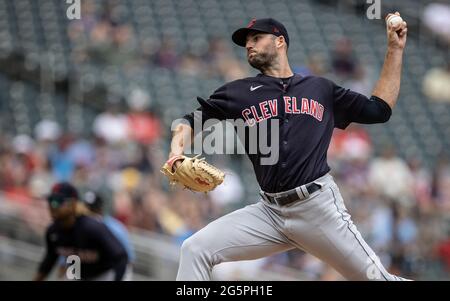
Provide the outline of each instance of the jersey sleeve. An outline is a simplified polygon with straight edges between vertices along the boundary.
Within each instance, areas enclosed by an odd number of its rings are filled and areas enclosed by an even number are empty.
[[[208,120],[214,119],[220,121],[227,119],[227,108],[228,104],[226,91],[228,86],[224,85],[215,91],[207,100],[197,97],[197,101],[200,103],[200,107],[195,111],[191,113],[184,116],[183,118],[187,120],[193,129],[195,122],[201,122],[202,128],[205,123]]]
[[[124,246],[122,244],[118,239],[108,228],[103,222],[99,221],[95,221],[91,220],[86,226],[85,230],[88,235],[98,243],[99,247],[103,252],[103,254],[108,262],[115,273],[115,281],[121,280],[125,272],[128,261],[128,256]]]
[[[372,95],[369,101],[365,102],[363,107],[359,115],[355,116],[353,119],[354,122],[365,124],[383,123],[388,121],[392,115],[392,111],[391,107],[387,103],[387,102],[380,98],[376,96]]]
[[[46,252],[43,259],[40,264],[38,270],[38,272],[44,275],[48,275],[52,269],[58,258],[58,253],[57,255],[56,249],[54,245],[51,241],[50,238],[51,232],[49,229],[46,234]]]
[[[344,129],[359,116],[364,106],[369,100],[366,96],[348,89],[339,86],[332,82],[333,102],[334,122],[334,126],[340,129]]]
[[[119,241],[103,222],[97,221],[91,221],[87,226],[85,230],[99,245],[102,250],[112,258],[117,258],[121,256],[126,252],[123,246]]]

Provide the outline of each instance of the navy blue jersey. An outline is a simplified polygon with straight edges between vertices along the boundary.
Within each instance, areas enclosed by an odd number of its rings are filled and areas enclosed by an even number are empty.
[[[326,174],[330,169],[327,163],[327,152],[334,128],[344,129],[353,121],[360,121],[360,116],[364,107],[370,100],[365,96],[339,86],[327,79],[313,76],[303,77],[297,74],[287,79],[282,79],[260,74],[258,76],[237,80],[224,85],[218,89],[205,102],[199,98],[202,121],[212,118],[220,120],[232,120],[243,119],[248,127],[259,127],[265,122],[270,130],[270,120],[275,119],[279,121],[279,160],[273,165],[262,165],[260,159],[265,155],[260,152],[253,154],[249,151],[249,141],[248,137],[242,142],[253,165],[257,179],[262,190],[270,193],[285,191],[310,182]],[[193,128],[195,116],[193,113],[185,116]],[[272,139],[268,130],[268,141]]]
[[[59,256],[67,257],[71,255],[76,255],[80,257],[80,275],[82,280],[87,280],[92,277],[95,277],[111,269],[123,275],[128,259],[126,250],[116,237],[112,234],[105,224],[93,217],[87,216],[81,216],[76,219],[75,224],[69,229],[63,228],[59,223],[54,223],[49,226],[46,235],[47,252],[39,268],[40,273],[47,275],[51,270]]]

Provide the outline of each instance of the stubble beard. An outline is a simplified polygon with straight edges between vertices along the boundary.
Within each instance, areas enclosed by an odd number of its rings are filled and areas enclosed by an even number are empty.
[[[275,51],[271,52],[272,51],[266,51],[268,52],[260,53],[255,53],[252,57],[248,59],[249,64],[254,68],[261,71],[262,72],[266,70],[271,68],[274,64],[276,64],[277,55]]]

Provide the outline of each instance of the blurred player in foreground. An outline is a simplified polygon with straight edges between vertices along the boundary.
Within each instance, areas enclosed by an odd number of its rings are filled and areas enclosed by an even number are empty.
[[[111,232],[105,224],[96,217],[91,215],[90,211],[86,207],[79,199],[77,190],[70,183],[61,183],[54,185],[47,199],[49,203],[50,213],[54,222],[48,227],[46,235],[46,253],[39,266],[38,271],[33,280],[40,281],[46,279],[60,256],[67,257],[74,255],[78,256],[80,264],[79,271],[80,276],[78,280],[88,280],[92,281],[101,280],[105,281],[109,280],[114,281],[124,280],[124,276],[127,268],[128,260],[128,256],[124,247],[116,237]]]

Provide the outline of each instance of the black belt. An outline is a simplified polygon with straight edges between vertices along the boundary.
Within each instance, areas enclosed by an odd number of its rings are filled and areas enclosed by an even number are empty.
[[[310,183],[299,187],[279,194],[279,196],[272,196],[262,191],[260,193],[263,198],[270,203],[279,205],[280,206],[284,206],[292,203],[296,201],[303,200],[309,197],[309,195],[319,190],[322,186],[318,184],[314,183]],[[308,192],[306,194],[303,189],[304,189]]]

